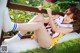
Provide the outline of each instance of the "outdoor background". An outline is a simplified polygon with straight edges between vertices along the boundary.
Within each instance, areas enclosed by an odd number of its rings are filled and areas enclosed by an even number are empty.
[[[22,4],[30,6],[36,7],[40,5],[42,5],[44,9],[49,8],[50,8],[54,11],[63,12],[63,14],[65,10],[72,6],[74,6],[78,4],[80,4],[79,2],[80,2],[79,0],[68,0],[70,1],[66,0],[63,2],[61,1],[63,0],[59,0],[55,3],[47,3],[43,0],[11,0],[11,2],[15,3]],[[23,52],[20,53],[80,53],[80,38],[78,39],[76,39],[64,42],[65,43],[57,44],[58,45],[53,48],[54,49],[48,50],[46,50],[41,48],[39,49],[35,49],[31,51],[31,50]],[[37,14],[36,12],[23,11],[10,9],[9,10],[10,17],[13,22],[21,23],[25,22],[23,23],[27,23],[30,19],[33,19],[31,18]],[[11,35],[11,36],[17,33],[15,32],[11,31],[4,34],[7,35]],[[34,32],[29,32],[26,34],[31,34]],[[67,1],[67,2],[66,3],[66,1]]]
[[[75,5],[80,3],[79,0],[71,0],[67,1],[69,0],[64,0],[64,3],[63,0],[54,0],[58,2],[53,3],[49,3],[45,2],[47,0],[9,0],[14,3],[21,4],[29,6],[38,7],[40,5],[42,5],[44,9],[49,8],[50,8],[54,11],[63,12],[63,14],[65,10],[72,6],[76,6]],[[25,11],[16,10],[10,9],[9,10],[10,17],[13,22],[21,23],[25,22],[26,23],[34,16],[38,13],[33,12]],[[17,32],[12,32],[14,31],[7,33],[4,34],[7,35],[13,35]],[[32,34],[32,32],[28,32],[28,34]],[[49,1],[50,0],[48,0],[48,1]]]

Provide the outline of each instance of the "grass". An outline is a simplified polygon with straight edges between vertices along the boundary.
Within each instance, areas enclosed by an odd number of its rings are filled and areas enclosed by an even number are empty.
[[[60,43],[59,43],[51,49],[49,50],[48,50],[41,48],[37,48],[32,50],[24,51],[20,52],[23,53],[80,53],[80,38],[76,38],[78,39],[75,39],[67,41]]]

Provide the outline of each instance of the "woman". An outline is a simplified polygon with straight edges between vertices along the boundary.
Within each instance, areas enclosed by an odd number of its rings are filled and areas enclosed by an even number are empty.
[[[37,38],[38,44],[41,46],[39,47],[50,49],[51,48],[56,44],[57,40],[65,34],[69,33],[73,31],[73,29],[72,25],[70,24],[75,21],[77,21],[73,19],[75,18],[73,17],[75,14],[76,13],[72,11],[70,12],[68,11],[64,17],[63,22],[58,24],[56,24],[55,19],[56,19],[60,16],[58,15],[54,15],[50,14],[52,13],[51,9],[47,9],[47,12],[49,16],[49,18],[44,19],[44,17],[40,14],[39,14],[34,17],[27,23],[22,23],[20,24],[19,22],[18,27],[14,27],[16,30],[20,31],[17,35],[9,39],[3,41],[7,42],[11,42],[15,40],[19,39],[24,35],[25,35],[27,31],[34,31],[35,35],[36,40]],[[47,30],[45,26],[44,27],[44,23],[49,23],[50,28],[51,26],[52,31],[59,33],[60,35],[56,38],[56,42],[55,40],[54,42],[55,38],[50,35]],[[67,23],[64,25],[69,24],[71,25],[71,26],[68,27],[70,28],[66,27],[66,29],[63,25],[63,27],[58,25],[63,23]],[[78,12],[77,10],[76,14]],[[5,28],[6,29],[5,26],[3,29]],[[5,25],[5,20],[4,22]],[[7,14],[6,12],[5,14]],[[5,19],[5,17],[3,18]],[[14,26],[16,26],[15,24]],[[6,15],[6,17],[7,17],[7,16]],[[8,17],[9,17],[9,16],[8,15]],[[77,16],[75,16],[75,17],[76,17]],[[6,21],[6,23],[7,23],[7,22]],[[16,29],[16,28],[17,28],[18,29]],[[54,34],[53,33],[53,35],[54,35]],[[5,30],[4,30],[4,31],[5,31]]]

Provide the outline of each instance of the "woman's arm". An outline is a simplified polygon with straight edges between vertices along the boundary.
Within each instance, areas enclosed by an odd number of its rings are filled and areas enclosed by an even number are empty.
[[[56,33],[57,32],[59,32],[65,34],[69,33],[73,31],[73,28],[67,28],[57,27]]]
[[[53,31],[65,34],[69,33],[73,31],[73,28],[66,28],[60,27],[55,24],[55,20],[54,22],[52,19],[51,17],[49,22]]]
[[[45,18],[44,19],[44,23],[49,23],[49,17]],[[52,15],[53,17],[53,19],[57,19],[59,15]],[[42,6],[41,5],[37,7],[40,11],[42,10]],[[37,13],[40,14],[42,13]]]
[[[49,16],[49,24],[50,24],[53,31],[56,31],[57,26],[55,25],[55,21],[53,21],[53,19],[52,12],[50,8],[49,9],[48,7],[47,12]]]
[[[49,17],[49,22],[53,31],[58,32],[65,34],[69,33],[73,31],[73,28],[64,28],[60,27],[55,24],[55,21],[53,21],[52,16],[51,12],[52,14],[51,9],[47,9],[47,10]]]
[[[49,23],[49,17],[44,18],[46,17],[42,18],[44,19],[44,23]],[[41,5],[37,7],[39,11],[40,10],[41,11],[42,10],[42,6]],[[41,13],[38,13],[38,16],[40,14],[42,17],[42,14]]]

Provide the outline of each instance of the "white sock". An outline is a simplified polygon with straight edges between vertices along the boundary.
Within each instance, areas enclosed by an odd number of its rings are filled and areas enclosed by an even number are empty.
[[[5,38],[4,43],[9,43],[13,42],[18,41],[21,39],[22,35],[19,31],[16,35],[9,39],[6,39]]]
[[[6,32],[14,30],[12,31],[17,30],[18,26],[17,23],[13,23],[10,18],[8,11],[8,8],[6,8],[4,12],[4,16],[3,19],[4,17],[3,26],[3,31]]]

